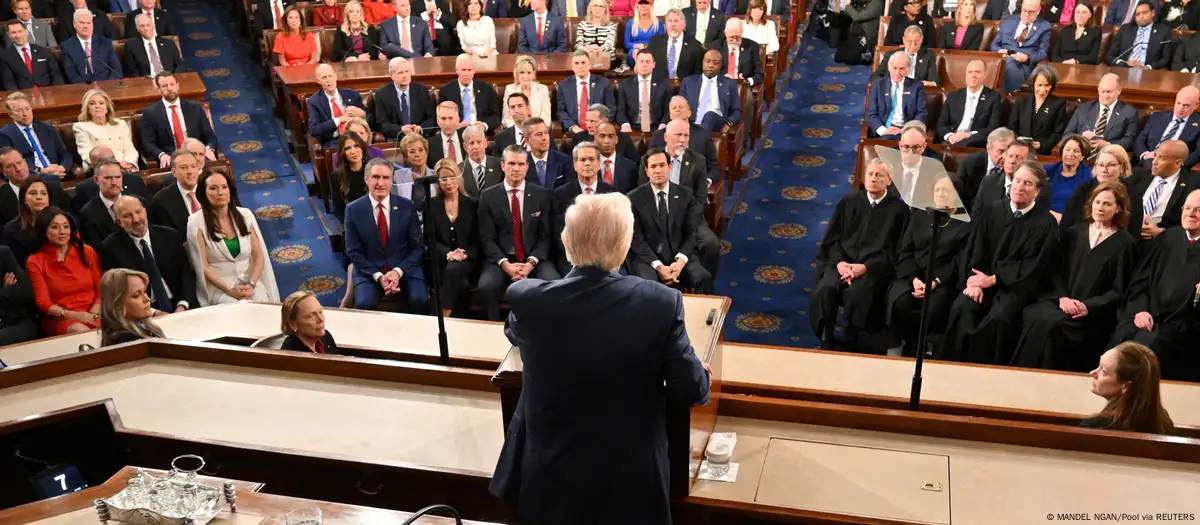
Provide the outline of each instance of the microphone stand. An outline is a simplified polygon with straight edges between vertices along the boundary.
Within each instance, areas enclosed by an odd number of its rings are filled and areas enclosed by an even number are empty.
[[[926,292],[922,303],[918,334],[917,351],[914,373],[912,379],[910,397],[910,410],[918,411],[922,386],[922,375],[923,363],[926,352],[928,327],[929,323],[929,297],[934,280],[934,270],[936,249],[942,227],[942,221],[949,218],[946,210],[930,207],[925,210],[931,214],[931,237],[925,275],[925,281]]]
[[[435,248],[434,229],[430,216],[433,200],[433,193],[430,184],[437,178],[432,176],[414,176],[414,184],[421,184],[425,190],[425,211],[423,215],[424,223],[422,227],[426,253],[428,257],[431,276],[433,304],[438,323],[438,338],[440,358],[443,365],[449,365],[449,353],[448,342],[442,305],[441,288],[440,261],[436,260],[434,246]]]

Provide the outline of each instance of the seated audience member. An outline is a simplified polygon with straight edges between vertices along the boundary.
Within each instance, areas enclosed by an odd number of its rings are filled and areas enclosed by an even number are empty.
[[[34,120],[31,98],[22,92],[14,92],[6,96],[5,104],[12,121],[0,128],[0,147],[7,146],[19,151],[27,163],[29,172],[57,179],[71,180],[74,176],[72,172],[73,160],[55,126],[43,121]]]
[[[271,29],[281,30],[286,26],[283,17],[286,9],[295,5],[296,0],[255,0],[256,5],[258,6],[257,13],[254,19],[255,28],[254,35],[256,39],[261,37],[266,30]]]
[[[424,20],[419,16],[412,16],[412,9],[410,0],[392,0],[396,15],[380,21],[380,46],[388,58],[402,57],[406,58],[429,57],[434,56],[436,50],[430,35],[431,30]]]
[[[941,111],[935,133],[938,142],[956,146],[981,147],[986,146],[986,138],[990,132],[1001,126],[1001,95],[984,84],[986,69],[985,63],[981,60],[971,60],[967,66],[965,76],[965,87],[946,94],[945,110]]]
[[[3,231],[3,244],[11,248],[18,264],[24,266],[29,256],[36,252],[41,245],[42,240],[37,231],[36,219],[43,210],[53,206],[54,201],[63,200],[55,197],[61,190],[56,191],[50,188],[60,188],[35,176],[26,178],[20,187],[19,200],[21,204],[15,211],[15,217],[5,224]],[[6,159],[6,163],[13,161]]]
[[[77,121],[72,127],[78,152],[84,163],[85,168],[91,169],[90,154],[94,148],[102,146],[110,150],[113,158],[117,160],[122,170],[133,172],[138,171],[139,154],[132,140],[132,132],[128,121],[115,117],[115,108],[111,99],[105,92],[99,89],[91,89],[83,96],[83,103]]]
[[[512,16],[507,13],[507,0],[481,0],[483,8],[483,13],[494,20],[501,18],[508,18]]]
[[[361,0],[362,5],[366,16],[366,20],[369,24],[377,26],[385,20],[395,17],[397,13],[393,3],[387,0]]]
[[[547,9],[546,0],[529,0],[527,4],[532,11],[518,21],[518,52],[525,54],[536,54],[559,53],[568,51],[568,38],[565,21],[559,14]]]
[[[1143,69],[1169,69],[1171,62],[1171,28],[1165,24],[1154,22],[1155,8],[1146,0],[1140,0],[1137,4],[1134,15],[1134,21],[1123,24],[1112,41],[1104,63],[1113,66],[1122,66]]]
[[[918,189],[926,191],[931,188],[934,181],[930,180],[921,180],[922,172],[928,175],[931,171],[941,171],[935,168],[928,168],[926,162],[937,162],[936,158],[927,156],[927,142],[926,137],[927,129],[921,121],[910,121],[902,129],[898,146],[901,159],[899,177],[891,177],[891,188],[906,202],[922,208],[914,202],[929,202],[928,195],[917,195]]]
[[[422,211],[426,203],[425,194],[425,185],[415,184],[415,177],[431,176],[435,175],[429,161],[429,141],[419,134],[409,134],[399,143],[399,148],[404,155],[403,166],[395,170],[392,182],[398,195],[412,201],[418,212]]]
[[[1015,178],[1016,170],[1032,156],[1032,146],[1026,141],[1018,139],[1010,143],[1004,154],[1004,160],[1000,170],[991,170],[979,183],[979,188],[975,196],[972,200],[971,211],[971,217],[979,216],[984,213],[987,207],[996,203],[1003,203],[1008,201]],[[1043,179],[1036,196],[1037,203],[1049,211],[1052,200],[1052,195],[1048,180]],[[1044,168],[1039,171],[1044,175]]]
[[[392,58],[388,64],[388,71],[392,81],[375,90],[373,102],[373,113],[375,126],[386,138],[388,142],[398,142],[402,135],[410,133],[421,133],[423,128],[432,128],[435,124],[435,110],[429,88],[421,83],[412,83],[412,65],[406,58]]]
[[[337,0],[323,0],[322,4],[315,7],[312,11],[312,25],[316,27],[323,26],[337,26],[342,24],[343,20],[343,7],[338,4]]]
[[[330,176],[330,193],[332,197],[334,214],[340,222],[344,223],[346,205],[360,198],[366,194],[365,174],[365,165],[369,160],[366,155],[367,144],[356,134],[344,134],[339,139],[337,145],[337,151],[340,155],[340,163]]]
[[[493,141],[492,152],[493,156],[501,156],[504,149],[511,145],[516,145],[527,149],[526,139],[523,132],[524,122],[530,117],[529,110],[529,98],[523,93],[517,92],[505,96],[505,107],[507,113],[514,123],[496,134]]]
[[[983,180],[988,176],[993,176],[998,180],[1004,173],[1006,151],[1015,138],[1013,132],[1007,128],[1000,127],[988,134],[986,145],[986,150],[969,154],[959,163],[957,174],[963,185],[963,190],[960,197],[966,209],[973,209],[975,197]]]
[[[983,364],[1002,364],[1010,362],[1020,334],[1020,315],[1024,308],[1037,299],[1049,270],[1058,235],[1058,224],[1046,207],[1037,202],[1040,192],[1048,192],[1044,170],[1035,161],[1025,161],[1014,171],[1008,202],[998,199],[971,216],[974,231],[963,257],[963,272],[955,286],[963,291],[951,307],[946,329],[935,358]],[[1019,146],[1019,141],[1009,146],[1009,156]]]
[[[1148,117],[1134,143],[1133,153],[1139,168],[1148,168],[1153,161],[1155,150],[1159,145],[1169,140],[1179,140],[1185,143],[1190,151],[1183,165],[1183,169],[1189,171],[1200,161],[1200,115],[1194,113],[1200,100],[1200,88],[1188,85],[1179,90],[1176,96],[1173,112],[1161,111],[1155,112]]]
[[[624,48],[627,53],[626,59],[628,63],[635,64],[636,58],[643,50],[647,49],[650,43],[655,37],[664,34],[665,28],[663,21],[652,13],[651,0],[637,0],[635,9],[630,19],[626,22],[624,32]],[[682,38],[682,28],[678,37]]]
[[[1043,64],[1036,67],[1029,78],[1027,87],[1033,92],[1017,97],[1009,118],[1008,126],[1018,137],[1030,141],[1038,154],[1048,155],[1060,139],[1067,125],[1066,110],[1066,101],[1052,94],[1057,83],[1057,75],[1051,67]]]
[[[591,105],[597,103],[607,106],[610,115],[616,113],[616,101],[609,80],[602,76],[591,74],[591,60],[586,51],[577,51],[572,54],[571,63],[574,75],[563,80],[557,84],[557,118],[565,131],[576,133],[587,130],[586,117],[587,108]]]
[[[565,223],[565,215],[568,209],[580,195],[590,195],[619,192],[614,186],[600,179],[600,150],[594,143],[585,141],[576,143],[572,151],[573,166],[577,175],[577,181],[560,186],[554,190],[554,211],[552,219],[552,237],[556,246],[555,257],[559,273],[565,275],[571,271],[571,264],[567,261],[561,239]]]
[[[633,160],[623,155],[618,155],[619,133],[611,122],[601,122],[596,128],[595,143],[600,153],[599,167],[602,181],[613,186],[621,193],[626,193],[636,187],[638,175],[638,164]]]
[[[1103,351],[1109,335],[1117,319],[1118,308],[1123,298],[1136,262],[1134,254],[1135,240],[1125,229],[1129,218],[1129,194],[1120,183],[1109,182],[1097,185],[1086,208],[1087,220],[1067,229],[1061,229],[1058,252],[1049,269],[1049,282],[1043,288],[1040,300],[1025,309],[1023,331],[1011,364],[1019,367],[1080,371],[1087,370]]]
[[[756,86],[762,84],[764,73],[760,47],[758,42],[742,39],[743,25],[741,19],[734,18],[727,21],[724,32],[724,39],[718,41],[713,47],[722,57],[721,69],[726,77],[734,80],[743,79],[750,86]]]
[[[306,64],[314,64],[320,62],[320,46],[318,34],[307,32],[303,15],[297,6],[287,8],[284,14],[284,25],[279,34],[275,36],[272,52],[275,56],[277,63],[282,66]]]
[[[495,25],[493,19],[484,13],[482,0],[466,0],[464,18],[458,21],[456,29],[461,46],[465,52],[476,56],[485,57],[495,54],[497,49]]]
[[[655,63],[653,54],[644,52],[634,62],[634,75],[622,81],[619,86],[615,121],[621,126],[620,130],[626,133],[634,131],[636,126],[637,131],[652,133],[667,123],[672,90],[670,84],[664,76],[655,73]]]
[[[1100,183],[1111,182],[1127,185],[1125,178],[1132,172],[1129,159],[1123,148],[1117,145],[1111,145],[1104,148],[1097,153],[1092,170],[1093,177],[1077,185],[1069,198],[1060,222],[1060,230],[1065,230],[1090,216],[1085,214],[1085,205],[1091,201],[1091,193]]]
[[[1120,26],[1134,21],[1136,7],[1139,1],[1135,0],[1113,0],[1107,7],[1103,25],[1106,26]],[[1155,0],[1150,0],[1150,4],[1154,11],[1158,11],[1159,2]]]
[[[27,30],[27,43],[36,44],[45,48],[57,47],[58,43],[56,37],[49,24],[43,19],[55,17],[55,8],[52,2],[39,2],[36,11],[32,4],[32,0],[17,0],[12,3],[12,9],[14,17],[11,21],[21,24]],[[6,44],[15,41],[6,33]]]
[[[1158,236],[1167,228],[1180,225],[1180,212],[1190,189],[1194,187],[1200,178],[1183,169],[1183,163],[1188,152],[1186,144],[1178,140],[1170,140],[1159,145],[1156,151],[1154,160],[1149,170],[1140,169],[1126,180],[1132,200],[1129,231],[1136,239],[1147,240]]]
[[[158,160],[160,166],[168,166],[172,160],[172,152],[182,148],[186,138],[197,138],[206,145],[205,157],[210,160],[216,160],[217,139],[202,103],[195,101],[179,99],[179,81],[172,73],[164,71],[157,75],[154,82],[162,96],[161,103],[152,104],[141,111],[142,117],[140,126],[141,152],[146,158]]]
[[[574,142],[577,144],[584,141],[595,142],[595,138],[591,132],[603,123],[611,123],[609,108],[603,104],[593,102],[586,111],[586,130],[574,134]],[[641,160],[637,148],[630,136],[624,133],[617,132],[617,147],[621,155],[636,162]]]
[[[379,27],[366,22],[363,4],[355,0],[351,0],[345,6],[343,19],[334,35],[333,46],[333,56],[343,62],[374,60],[378,59],[387,60],[386,55],[379,54]]]
[[[120,230],[119,219],[116,210],[116,201],[122,194],[123,179],[120,165],[114,159],[100,159],[94,169],[94,178],[100,194],[82,208],[76,219],[79,231],[85,243],[94,248],[104,259],[108,256],[102,249],[102,242],[110,235]]]
[[[76,233],[75,222],[68,213],[56,207],[48,207],[37,214],[35,230],[40,246],[37,252],[30,254],[25,264],[33,289],[36,302],[43,315],[43,332],[48,336],[82,332],[98,328],[100,307],[99,285],[101,271],[99,258],[94,250],[85,244]]]
[[[455,67],[458,78],[443,85],[439,90],[439,102],[451,101],[461,110],[459,128],[470,126],[480,127],[486,132],[500,127],[500,112],[497,106],[495,90],[491,84],[475,79],[475,66],[473,57],[468,54],[459,54],[455,61]]]
[[[508,102],[513,94],[518,93],[524,95],[526,104],[525,118],[535,116],[549,123],[552,119],[551,113],[553,108],[550,102],[549,87],[537,81],[536,66],[533,57],[526,55],[517,57],[514,67],[514,83],[506,85],[503,96],[504,102],[502,125],[507,128],[518,126],[524,121],[516,121],[510,111]],[[495,151],[503,151],[502,147]]]
[[[435,55],[440,56],[453,56],[463,52],[457,40],[455,32],[458,22],[455,10],[459,8],[457,2],[453,10],[448,0],[411,0],[412,14],[422,18],[428,25]]]
[[[668,175],[671,182],[688,188],[696,201],[696,208],[700,214],[696,237],[696,242],[701,264],[706,268],[709,274],[715,278],[719,268],[719,240],[705,219],[707,216],[708,188],[712,180],[705,168],[705,160],[690,146],[689,128],[683,120],[672,120],[665,129],[665,151],[669,157]],[[643,185],[649,181],[647,174],[639,168],[638,184]]]
[[[635,5],[637,0],[614,0],[611,4],[607,6],[610,11],[610,16],[615,17],[632,17],[635,13]]]
[[[916,27],[923,33],[922,46],[927,47],[936,42],[936,36],[934,22],[931,16],[925,12],[925,0],[892,0],[896,2],[903,2],[903,14],[899,16],[893,16],[883,40],[882,45],[886,46],[903,45],[903,37],[907,32],[907,27]]]
[[[501,320],[499,301],[510,284],[529,277],[546,280],[554,280],[560,277],[550,258],[551,216],[553,212],[553,193],[545,187],[526,182],[530,154],[518,146],[509,146],[503,153],[504,183],[485,189],[481,194],[478,213],[480,244],[483,251],[478,289],[486,320],[497,321]]]
[[[923,33],[915,26],[911,26],[905,32],[903,39],[903,47],[889,52],[885,54],[878,68],[871,74],[871,81],[889,76],[888,71],[891,56],[898,53],[903,53],[908,55],[910,66],[907,70],[906,77],[922,82],[926,86],[932,87],[941,81],[937,66],[937,59],[930,50],[922,47]]]
[[[1051,213],[1061,222],[1062,214],[1066,209],[1067,203],[1074,190],[1083,183],[1092,179],[1092,168],[1085,163],[1086,159],[1090,157],[1092,152],[1089,142],[1080,135],[1067,135],[1054,149],[1062,159],[1058,162],[1046,165],[1047,179],[1052,196],[1050,203]]]
[[[126,33],[127,37],[125,41],[125,55],[123,65],[123,73],[129,77],[146,77],[155,78],[159,72],[164,71],[178,73],[188,70],[175,43],[155,35],[154,31],[155,27],[148,15],[137,15],[136,32]]]
[[[956,9],[954,16],[954,25],[944,24],[940,31],[940,39],[936,47],[949,50],[981,50],[983,40],[983,25],[976,20],[976,11],[972,9]]]
[[[775,23],[767,18],[765,0],[750,0],[748,3],[747,12],[744,24],[742,37],[753,42],[766,45],[766,54],[770,55],[779,52],[779,38]],[[785,6],[788,2],[774,1],[776,7]]]
[[[11,249],[0,244],[0,318],[0,346],[17,344],[36,339],[39,333],[39,328],[35,320],[33,291],[30,279],[23,266],[18,263]]]
[[[708,130],[716,132],[727,132],[734,126],[741,122],[742,114],[740,89],[738,83],[721,74],[721,53],[716,50],[709,50],[703,57],[703,74],[685,78],[680,83],[679,95],[688,100],[689,106],[698,108],[695,122]]]
[[[876,302],[894,279],[898,247],[909,217],[908,205],[899,196],[887,192],[892,180],[886,165],[879,159],[874,159],[867,164],[862,189],[842,198],[835,209],[817,257],[818,278],[809,307],[811,326],[821,341],[821,349],[834,349],[834,331],[839,307],[843,307],[846,326],[844,333],[846,349],[855,350],[859,333],[874,331],[880,326],[872,326],[871,313],[881,307]]]
[[[150,277],[143,272],[125,269],[113,269],[105,272],[100,279],[100,316],[99,327],[101,335],[101,347],[125,343],[153,337],[165,337],[163,331],[152,321],[155,311],[151,305],[149,285]]]
[[[1049,56],[1050,39],[1052,28],[1051,24],[1037,17],[1042,7],[1038,0],[1021,0],[1021,14],[1007,17],[1002,21],[995,37],[990,46],[990,51],[1002,53],[1007,56],[1004,73],[1004,91],[1011,92],[1019,90],[1035,66]]]
[[[696,236],[702,215],[690,188],[670,181],[670,157],[663,149],[653,148],[643,157],[642,170],[649,181],[628,193],[634,216],[634,230],[630,260],[631,274],[670,286],[678,284],[702,294],[711,293],[713,276],[700,262]]]
[[[285,298],[281,305],[281,330],[286,336],[279,349],[320,354],[338,355],[340,352],[332,335],[326,330],[322,305],[313,293],[308,291],[297,291]]]
[[[1167,0],[1162,3],[1161,9],[1155,9],[1158,12],[1157,21],[1166,25],[1174,31],[1177,30],[1181,31],[1196,30],[1200,25],[1200,9],[1195,5],[1191,5],[1190,1],[1176,0]]]
[[[460,123],[458,105],[451,101],[445,101],[438,104],[437,111],[438,133],[429,139],[430,143],[428,155],[428,163],[432,165],[445,158],[457,163],[462,161],[465,157],[464,150],[465,145],[462,136],[463,132]],[[473,126],[464,129],[480,129]]]
[[[720,177],[722,172],[719,164],[718,153],[714,144],[712,132],[693,121],[690,107],[686,98],[678,95],[671,97],[668,109],[668,117],[659,127],[651,141],[650,147],[665,147],[666,143],[665,134],[665,128],[668,122],[675,120],[682,120],[689,123],[689,148],[704,157],[709,179],[716,180]],[[640,158],[636,159],[631,159],[640,164]]]
[[[1200,70],[1200,34],[1193,34],[1181,38],[1173,48],[1171,67],[1172,70],[1186,73],[1194,73]]]
[[[371,141],[373,136],[366,119],[362,118],[352,117],[346,121],[343,135],[353,135],[359,138],[366,145],[364,162],[374,158],[382,158],[387,156],[385,151],[373,145]],[[332,162],[332,166],[340,166],[340,150],[336,149],[333,153]]]
[[[1097,368],[1091,371],[1093,393],[1106,399],[1106,406],[1096,415],[1081,421],[1081,427],[1163,434],[1173,434],[1174,427],[1169,415],[1162,405],[1159,389],[1160,373],[1160,362],[1154,351],[1144,345],[1132,341],[1120,343],[1102,355]]]
[[[1099,63],[1100,42],[1102,31],[1100,27],[1090,27],[1089,23],[1093,13],[1092,6],[1084,2],[1075,3],[1073,18],[1059,30],[1057,40],[1050,61],[1068,64],[1084,64],[1095,65]]]
[[[114,80],[124,78],[120,62],[117,56],[113,42],[109,37],[93,34],[93,15],[90,11],[78,10],[73,15],[75,34],[63,41],[60,47],[63,59],[63,70],[68,84],[81,84],[107,80]],[[100,17],[107,19],[103,13]]]
[[[836,3],[826,2],[823,11],[817,14],[829,23],[829,45],[836,48],[834,59],[839,62],[850,64],[871,64],[873,56],[873,51],[878,44],[880,19],[885,13],[885,0],[863,0],[843,4],[840,0]]]
[[[365,107],[362,98],[357,91],[338,87],[338,77],[332,65],[322,64],[315,69],[315,77],[321,89],[308,98],[309,134],[324,147],[331,147],[336,143],[349,118],[366,118]]]
[[[6,224],[18,216],[19,208],[18,204],[24,202],[21,192],[26,182],[30,177],[28,166],[17,150],[9,147],[0,147],[0,165],[6,182],[0,182],[0,224]],[[44,182],[48,189],[48,198],[47,205],[54,205],[66,209],[70,208],[70,199],[61,188],[61,184],[56,180],[45,179],[39,175],[35,178]],[[32,227],[32,221],[28,224]]]
[[[482,190],[500,183],[503,179],[501,159],[487,154],[487,139],[483,132],[476,128],[467,128],[461,136],[464,144],[465,158],[459,166],[462,177],[461,184],[463,192],[477,202]]]
[[[556,187],[567,183],[575,179],[571,160],[569,156],[551,148],[551,138],[548,124],[537,118],[529,118],[523,125],[523,132],[528,148],[527,177],[522,181],[550,190]]]
[[[1102,148],[1110,143],[1118,144],[1128,151],[1132,150],[1137,133],[1139,116],[1137,110],[1119,99],[1121,88],[1117,75],[1110,73],[1102,77],[1097,87],[1098,100],[1086,102],[1078,105],[1065,130],[1064,134],[1080,134],[1091,141],[1093,149]]]
[[[477,221],[478,201],[465,194],[460,166],[447,158],[436,164],[434,170],[438,177],[438,195],[434,198],[426,220],[431,221],[434,232],[433,260],[438,263],[441,273],[441,300],[444,315],[450,316],[460,310],[457,315],[466,315],[468,309],[473,276],[479,271],[480,257]]]
[[[185,248],[183,235],[170,227],[149,224],[146,210],[139,199],[131,196],[122,196],[117,198],[116,211],[122,232],[108,236],[103,243],[105,269],[123,268],[145,273],[149,278],[147,287],[152,305],[156,310],[167,313],[184,311],[191,307],[199,304],[196,295],[196,278]]]
[[[111,149],[106,146],[96,146],[87,154],[93,169],[85,174],[85,178],[74,186],[74,195],[70,201],[70,209],[77,213],[100,194],[100,190],[94,178],[94,166],[102,159],[113,159],[114,155]],[[140,174],[136,172],[122,171],[122,194],[135,196],[148,201],[152,196]],[[163,180],[163,184],[174,184],[174,176],[168,176]]]
[[[685,33],[685,38],[696,41],[706,48],[710,49],[722,38],[726,21],[724,13],[711,8],[711,0],[694,0],[693,5],[682,9],[686,26]]]
[[[671,9],[664,17],[665,32],[651,38],[645,49],[654,55],[657,68],[656,72],[670,79],[680,79],[703,73],[704,46],[693,39],[684,37],[685,24],[683,12],[677,9]]]
[[[93,34],[103,37],[111,41],[117,39],[118,35],[115,28],[103,10],[93,3],[86,0],[65,0],[57,3],[59,7],[56,26],[57,32],[56,36],[61,46],[66,41],[77,34],[78,29],[74,23],[76,19],[75,13],[79,11],[88,11],[92,16],[92,23],[88,27],[95,30],[89,33],[89,37]]]
[[[959,255],[967,244],[971,232],[970,224],[959,220],[936,219],[944,222],[936,247],[931,244],[931,226],[936,217],[924,208],[914,209],[899,245],[895,266],[896,278],[887,292],[888,323],[895,328],[898,338],[903,341],[902,356],[915,358],[918,352],[925,352],[929,349],[919,347],[918,334],[924,301],[929,301],[928,334],[943,333],[951,305],[959,294],[954,285],[959,281]],[[943,176],[933,184],[932,205],[952,213],[957,205],[956,198],[962,192],[962,184],[956,176]],[[926,284],[930,248],[934,249],[933,280]]]
[[[201,141],[195,138],[185,138],[183,149],[192,154],[198,160],[198,167],[202,170],[206,168],[207,162],[209,160],[207,156],[208,150],[207,146]]]
[[[610,66],[617,67],[618,61],[616,44],[618,29],[617,24],[610,19],[609,6],[607,0],[590,0],[587,5],[586,15],[576,28],[575,43],[574,50],[587,52],[591,57],[597,57],[606,56],[610,61]]]
[[[158,36],[166,36],[175,35],[170,22],[170,16],[165,10],[156,7],[157,0],[130,0],[130,3],[136,3],[138,8],[128,13],[125,18],[124,27],[124,35],[128,37],[140,32],[136,26],[136,17],[143,15],[148,16],[151,23],[151,34]]]
[[[346,210],[345,235],[346,254],[354,267],[354,307],[358,309],[374,309],[384,296],[403,294],[407,299],[410,313],[428,314],[426,282],[421,267],[423,248],[417,209],[411,200],[391,193],[393,167],[386,159],[374,159],[365,166],[368,195],[347,204]]]
[[[150,213],[151,223],[172,228],[181,233],[186,233],[191,215],[201,211],[200,199],[197,194],[203,190],[197,186],[201,173],[199,163],[194,155],[184,150],[176,150],[172,156],[171,169],[175,182],[160,189],[151,200]]]
[[[0,86],[5,90],[27,89],[55,85],[60,85],[64,83],[57,59],[49,48],[30,41],[26,26],[16,20],[7,22],[7,34],[9,45],[0,52]]]
[[[891,140],[897,140],[902,126],[907,122],[914,120],[923,121],[927,118],[924,88],[921,82],[908,77],[907,72],[910,65],[908,54],[896,53],[890,56],[888,62],[888,76],[878,79],[871,84],[869,105],[866,111],[866,118],[869,125],[870,136]]]
[[[238,205],[236,186],[229,184],[225,175],[218,172],[207,172],[201,178],[198,185],[198,196],[200,211],[188,217],[186,245],[196,275],[198,302],[200,307],[245,300],[278,302],[279,296],[272,265],[260,228],[251,211]]]

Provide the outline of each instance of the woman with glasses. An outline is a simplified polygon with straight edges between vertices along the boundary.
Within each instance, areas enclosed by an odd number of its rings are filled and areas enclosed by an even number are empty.
[[[1085,206],[1093,190],[1100,184],[1107,182],[1113,182],[1127,185],[1126,179],[1131,173],[1132,168],[1128,154],[1121,145],[1111,144],[1099,150],[1092,168],[1092,179],[1082,182],[1077,186],[1069,197],[1060,222],[1060,229],[1065,230],[1077,223],[1086,219]]]
[[[432,206],[427,215],[434,229],[433,259],[441,266],[441,296],[444,315],[449,316],[454,312],[456,306],[468,304],[468,298],[463,295],[471,289],[471,280],[479,268],[479,242],[476,217],[478,201],[465,194],[462,182],[462,175],[458,164],[448,159],[443,159],[436,164],[434,171],[438,177],[439,194],[432,202]]]
[[[903,45],[903,39],[904,31],[910,26],[919,26],[924,36],[921,49],[927,48],[936,41],[936,37],[933,18],[925,11],[925,2],[921,0],[907,0],[903,9],[903,15],[892,17],[882,45],[889,46],[896,46]]]

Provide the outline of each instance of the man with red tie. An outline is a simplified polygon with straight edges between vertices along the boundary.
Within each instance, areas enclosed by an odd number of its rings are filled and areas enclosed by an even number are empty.
[[[741,19],[734,18],[727,20],[724,32],[725,38],[717,42],[713,48],[720,52],[723,60],[721,67],[726,77],[736,80],[743,79],[751,86],[758,86],[763,82],[764,74],[759,43],[742,37],[743,29],[743,23]]]
[[[428,293],[421,265],[423,250],[420,223],[416,208],[410,200],[391,193],[393,172],[391,161],[386,159],[373,159],[365,166],[364,173],[368,194],[348,204],[345,213],[345,252],[353,265],[354,307],[358,309],[374,309],[382,297],[400,294],[407,296],[409,313],[428,314]]]
[[[172,153],[171,170],[176,183],[166,185],[155,194],[150,203],[150,219],[151,223],[172,228],[179,232],[185,232],[189,216],[201,209],[196,195],[200,172],[200,160],[183,148]]]
[[[546,0],[529,0],[529,7],[533,12],[520,19],[518,35],[518,53],[541,54],[563,52],[568,52],[565,20],[558,14],[547,9]]]
[[[260,37],[264,31],[268,29],[283,29],[282,15],[285,10],[296,3],[295,0],[256,0],[257,9],[254,19],[256,32]]]
[[[206,145],[205,156],[210,160],[216,160],[217,139],[203,105],[199,102],[179,99],[179,83],[174,74],[165,71],[159,73],[154,80],[162,97],[161,101],[142,110],[140,150],[145,158],[158,160],[161,166],[169,166],[172,160],[171,153],[183,147],[186,138],[197,138]]]
[[[48,48],[29,42],[26,27],[18,20],[13,20],[7,23],[7,34],[12,45],[7,46],[0,54],[0,86],[5,90],[27,89],[37,86],[63,85],[63,78],[56,59]]]
[[[563,127],[573,133],[578,133],[586,130],[587,109],[593,104],[602,104],[608,108],[608,115],[616,114],[616,103],[610,81],[603,76],[591,74],[591,58],[587,52],[580,50],[572,54],[572,68],[574,75],[559,82],[557,86],[557,116]]]
[[[553,236],[556,246],[555,261],[560,274],[565,275],[570,272],[572,266],[567,259],[561,239],[565,224],[565,216],[568,209],[580,195],[591,195],[618,192],[617,188],[603,179],[601,169],[601,151],[595,143],[584,141],[576,144],[572,151],[572,158],[577,177],[577,182],[562,185],[554,189],[554,210],[552,222]]]
[[[321,88],[318,92],[308,98],[309,134],[325,147],[334,147],[347,120],[353,117],[366,118],[365,106],[361,97],[357,91],[337,87],[337,76],[333,67],[328,64],[320,64],[315,71],[315,77]]]

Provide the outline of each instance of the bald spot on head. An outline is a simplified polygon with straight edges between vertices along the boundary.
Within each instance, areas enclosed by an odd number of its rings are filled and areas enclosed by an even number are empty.
[[[1188,156],[1189,149],[1186,143],[1180,140],[1170,140],[1161,145],[1158,149],[1156,155],[1166,159],[1182,161]]]

